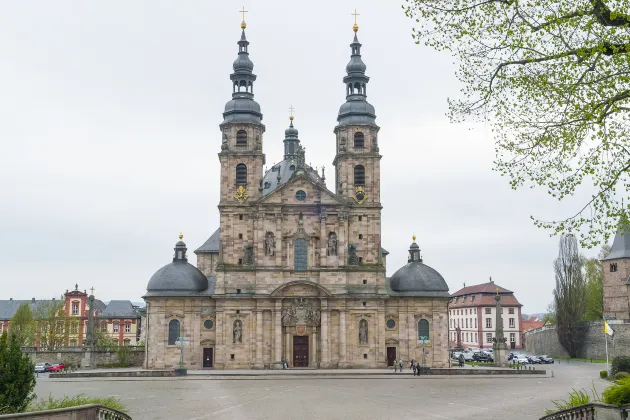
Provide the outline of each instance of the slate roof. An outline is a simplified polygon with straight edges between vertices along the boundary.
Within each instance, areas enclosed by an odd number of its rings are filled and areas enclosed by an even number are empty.
[[[216,280],[216,276],[208,276],[207,279],[208,286],[207,289],[198,291],[192,290],[147,290],[147,292],[142,298],[153,297],[192,297],[211,296],[215,293]]]
[[[207,241],[197,249],[195,250],[195,254],[202,253],[218,253],[220,244],[220,230],[218,227],[215,232],[211,235]]]
[[[297,163],[290,159],[286,159],[272,166],[272,168],[267,171],[263,178],[263,196],[266,196],[288,182],[296,171]],[[314,182],[318,184],[323,184],[323,181],[316,171],[308,166],[305,166],[305,174]],[[280,176],[280,180],[278,183],[278,173]]]
[[[439,292],[444,294],[450,296],[448,292],[449,288],[444,279],[435,269],[418,261],[411,261],[396,271],[390,279],[390,286],[392,290],[399,292]]]
[[[45,302],[50,302],[50,300],[35,300],[35,302],[32,300],[0,300],[0,320],[10,320],[16,312],[21,304],[26,303],[30,305],[32,311],[34,312],[39,305]]]
[[[111,300],[107,305],[103,312],[99,314],[99,318],[139,318],[138,314],[133,307],[131,301],[127,300]]]
[[[99,314],[103,312],[105,309],[107,305],[102,301],[98,299],[94,299],[93,304],[93,309],[97,311]]]
[[[391,296],[419,297],[435,297],[450,298],[448,290],[444,291],[435,290],[413,291],[406,291],[402,292],[394,291],[391,286],[390,278],[386,278],[385,281],[386,290],[388,295]]]
[[[623,233],[619,228],[614,239],[611,251],[602,261],[623,258],[630,258],[630,233],[621,234]]]
[[[509,293],[513,293],[513,292],[501,287],[494,283],[495,282],[490,281],[490,282],[477,285],[469,286],[463,288],[456,292],[452,294],[453,297],[458,296],[477,294],[482,294],[487,293],[496,294],[497,290],[496,289],[498,286],[500,294]]]

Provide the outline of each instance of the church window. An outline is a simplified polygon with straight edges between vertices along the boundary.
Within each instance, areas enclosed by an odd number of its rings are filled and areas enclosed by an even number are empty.
[[[235,354],[230,354],[230,360],[235,360]]]
[[[611,263],[610,266],[610,272],[616,272],[617,270],[617,263]]]
[[[208,329],[212,329],[214,325],[213,321],[211,320],[205,320],[204,323],[204,328]]]
[[[296,239],[294,247],[294,271],[306,271],[308,264],[308,245],[305,239]]]
[[[363,239],[363,235],[361,234],[357,235],[359,236],[359,239]]]
[[[430,337],[429,332],[429,323],[426,319],[422,319],[418,321],[418,338],[420,341],[424,337],[425,340],[429,340]]]
[[[242,260],[240,257],[238,260],[238,265],[242,265]]]
[[[367,359],[368,358],[368,354],[364,353],[363,356],[364,359]]]
[[[366,302],[362,302],[362,306],[366,307],[364,306],[366,306]]]
[[[366,285],[367,285],[367,280],[365,279],[363,279],[363,284]]]
[[[363,261],[363,257],[359,257],[359,263],[360,265]]]
[[[365,186],[365,169],[363,165],[356,165],[354,168],[354,185],[357,186]]]
[[[240,130],[237,132],[236,141],[236,146],[245,147],[247,146],[247,132],[244,130]]]
[[[243,215],[239,215],[239,220],[243,220]]]
[[[362,221],[362,216],[358,216],[358,221]]]
[[[241,290],[239,287],[237,290],[236,288],[236,293],[239,294],[241,294]]]
[[[305,201],[306,199],[306,192],[302,190],[298,190],[296,193],[296,199],[299,201]]]
[[[174,319],[169,322],[168,327],[168,345],[175,345],[177,341],[177,340],[180,336],[180,322]]]
[[[354,148],[356,148],[360,149],[364,148],[364,135],[362,132],[358,132],[354,134]]]
[[[394,319],[388,319],[386,323],[387,328],[391,329],[395,328],[395,326],[396,324]]]
[[[241,233],[238,234],[238,239],[243,239],[243,234]]]
[[[247,183],[247,167],[244,163],[239,163],[236,167],[236,185],[246,185]]]
[[[236,310],[236,314],[240,314],[240,310]]]

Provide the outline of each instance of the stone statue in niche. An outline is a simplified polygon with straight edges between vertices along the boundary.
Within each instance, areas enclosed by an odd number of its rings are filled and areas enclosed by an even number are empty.
[[[330,232],[328,238],[327,256],[336,256],[337,254],[337,237],[335,232]]]
[[[348,264],[351,265],[358,265],[359,263],[359,259],[357,255],[356,254],[356,245],[352,244],[351,243],[348,247]]]
[[[359,326],[359,343],[362,344],[368,344],[368,325],[367,320],[364,319],[360,321]]]
[[[233,325],[233,342],[234,344],[238,343],[242,343],[242,321],[238,320],[236,320]]]
[[[260,137],[258,136],[256,136],[256,150],[262,150],[262,145],[260,139]]]
[[[265,238],[265,255],[273,256],[275,255],[276,243],[274,235],[272,232],[267,232]]]
[[[228,148],[228,140],[227,133],[224,132],[223,135],[221,147],[221,150],[227,150]]]
[[[246,244],[244,248],[245,250],[244,260],[244,264],[249,265],[253,265],[254,261],[253,250],[253,245],[249,244]]]

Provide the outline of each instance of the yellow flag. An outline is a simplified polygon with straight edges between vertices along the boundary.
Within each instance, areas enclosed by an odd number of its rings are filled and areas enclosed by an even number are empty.
[[[614,333],[614,332],[610,327],[606,321],[604,319],[604,332],[612,337]]]

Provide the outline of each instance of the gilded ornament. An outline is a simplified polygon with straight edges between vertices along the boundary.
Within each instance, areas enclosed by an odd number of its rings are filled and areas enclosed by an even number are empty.
[[[234,195],[234,198],[241,204],[242,204],[248,199],[248,195],[244,187],[242,185],[238,187],[238,188]]]
[[[356,190],[353,196],[354,199],[358,204],[362,204],[367,200],[368,196],[363,187],[359,186]]]

